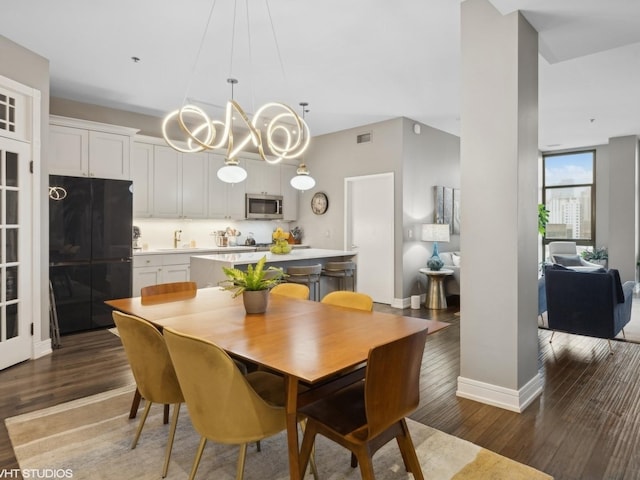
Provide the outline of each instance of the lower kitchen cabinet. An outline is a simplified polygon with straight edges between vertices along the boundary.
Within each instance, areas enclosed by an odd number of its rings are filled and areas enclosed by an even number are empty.
[[[151,285],[165,283],[185,281],[189,281],[190,258],[191,254],[169,254],[165,255],[153,254],[147,255],[137,255],[133,256],[132,294],[139,297],[141,288]]]

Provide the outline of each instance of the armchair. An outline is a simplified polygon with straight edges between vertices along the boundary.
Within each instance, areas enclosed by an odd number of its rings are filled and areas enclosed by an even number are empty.
[[[590,271],[577,271],[557,265],[546,266],[544,278],[548,326],[551,330],[606,339],[612,339],[622,331],[625,325],[630,321],[634,282],[629,281],[622,285],[617,269]]]
[[[552,263],[559,264],[577,271],[591,271],[601,269],[602,265],[585,261],[577,252],[576,242],[566,241],[558,241],[548,243],[549,252],[549,256]]]

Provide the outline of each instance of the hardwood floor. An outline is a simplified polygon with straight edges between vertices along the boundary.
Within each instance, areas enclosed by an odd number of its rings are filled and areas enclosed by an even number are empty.
[[[539,329],[540,367],[545,383],[543,394],[521,415],[455,396],[459,366],[460,317],[455,315],[456,307],[440,311],[394,309],[376,304],[376,310],[450,322],[451,326],[428,337],[423,362],[421,403],[413,419],[549,473],[558,479],[640,479],[640,344],[613,341],[614,355],[609,355],[607,341],[557,333],[551,346],[548,342],[551,332]],[[49,356],[17,365],[0,372],[0,415],[1,419],[134,383],[119,338],[104,330],[62,337],[63,346]],[[0,469],[18,468],[3,421],[0,427]]]

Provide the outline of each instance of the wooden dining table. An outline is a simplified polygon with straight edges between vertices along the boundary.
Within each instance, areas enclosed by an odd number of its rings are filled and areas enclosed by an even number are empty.
[[[279,295],[271,295],[266,313],[246,315],[241,297],[233,298],[230,292],[215,287],[196,290],[195,294],[172,293],[143,299],[139,297],[112,300],[105,302],[117,310],[143,318],[160,328],[169,327],[177,331],[213,342],[235,357],[280,373],[284,376],[286,420],[290,479],[301,479],[299,459],[297,420],[297,408],[341,384],[339,380],[329,382],[328,379],[342,379],[345,383],[362,376],[363,369],[355,369],[367,360],[371,348],[425,329],[432,333],[445,327],[448,323],[378,312],[371,312],[335,306],[312,301],[294,299]],[[298,395],[304,389],[306,393]]]

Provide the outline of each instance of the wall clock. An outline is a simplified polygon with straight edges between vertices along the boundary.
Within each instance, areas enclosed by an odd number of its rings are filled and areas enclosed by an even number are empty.
[[[328,198],[326,194],[322,192],[318,192],[312,197],[311,202],[311,208],[313,213],[317,215],[322,215],[327,211],[328,207]]]

